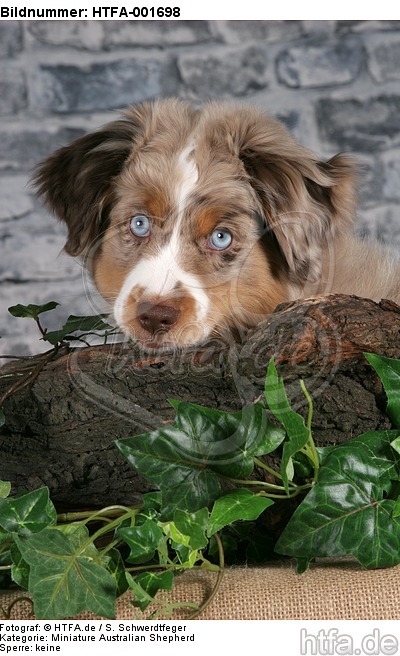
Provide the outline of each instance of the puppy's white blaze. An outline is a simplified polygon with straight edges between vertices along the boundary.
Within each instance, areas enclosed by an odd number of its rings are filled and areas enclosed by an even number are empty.
[[[154,296],[162,297],[168,295],[180,283],[194,299],[196,303],[196,319],[200,322],[206,319],[209,307],[209,299],[197,277],[183,270],[180,264],[180,255],[185,247],[180,231],[186,203],[198,180],[198,172],[194,161],[187,158],[193,150],[194,146],[191,144],[179,154],[178,163],[181,175],[181,186],[177,189],[176,200],[178,214],[176,224],[172,233],[169,243],[160,250],[159,254],[152,258],[139,262],[129,273],[126,278],[114,305],[114,318],[119,325],[123,324],[123,320],[125,304],[132,290],[138,285],[143,291],[143,297]]]
[[[198,171],[195,163],[193,159],[189,159],[189,155],[194,151],[194,144],[191,144],[181,152],[178,159],[178,165],[181,171],[181,185],[177,191],[176,202],[177,202],[178,214],[177,228],[179,228],[185,207],[186,201],[190,194],[193,190],[198,180]]]

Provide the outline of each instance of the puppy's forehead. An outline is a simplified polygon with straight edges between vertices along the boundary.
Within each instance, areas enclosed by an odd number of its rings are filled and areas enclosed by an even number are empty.
[[[195,144],[193,141],[180,151],[177,161],[177,175],[179,179],[175,195],[179,221],[182,219],[187,201],[193,193],[198,182],[199,176],[198,167],[194,158]]]
[[[177,130],[176,122],[165,121],[154,123],[153,129],[135,145],[126,167],[117,183],[121,210],[126,206],[125,213],[129,215],[129,202],[136,209],[162,221],[164,230],[171,231],[178,219],[181,227],[194,217],[197,208],[202,208],[210,217],[208,224],[213,224],[211,215],[231,215],[248,211],[250,198],[249,185],[244,184],[243,167],[242,162],[231,151],[227,126],[219,131],[217,138],[215,129],[206,121],[183,123],[181,131]]]

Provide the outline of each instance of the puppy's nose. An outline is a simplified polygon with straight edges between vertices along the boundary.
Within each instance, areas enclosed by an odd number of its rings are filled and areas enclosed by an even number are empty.
[[[159,331],[166,332],[176,323],[180,315],[180,311],[172,306],[162,305],[156,305],[144,302],[138,305],[138,311],[137,318],[142,327],[151,334],[154,334]]]

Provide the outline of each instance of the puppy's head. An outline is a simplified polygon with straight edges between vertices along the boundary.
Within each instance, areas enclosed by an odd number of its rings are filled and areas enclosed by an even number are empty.
[[[178,100],[162,100],[133,107],[125,112],[124,117],[58,151],[39,167],[36,178],[39,193],[68,228],[66,251],[72,255],[90,255],[91,269],[98,290],[112,305],[116,322],[126,333],[149,349],[178,348],[194,344],[225,331],[255,325],[279,303],[289,298],[289,289],[301,289],[305,281],[318,278],[324,250],[329,241],[349,226],[354,214],[353,167],[343,155],[322,164],[308,151],[296,143],[282,125],[253,108],[210,102],[201,112]]]

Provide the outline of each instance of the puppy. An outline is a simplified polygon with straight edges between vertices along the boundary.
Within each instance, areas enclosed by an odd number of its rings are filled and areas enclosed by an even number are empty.
[[[111,303],[115,320],[122,330],[148,350],[188,347],[228,331],[238,332],[256,325],[281,302],[320,293],[335,292],[400,302],[400,267],[375,245],[362,242],[352,235],[356,198],[356,167],[346,155],[338,155],[322,163],[309,151],[298,144],[283,126],[254,107],[240,107],[212,101],[199,110],[180,100],[168,99],[133,106],[124,112],[123,117],[57,151],[39,166],[35,179],[38,191],[51,209],[69,227],[65,251],[74,256],[83,256],[101,295]]]

